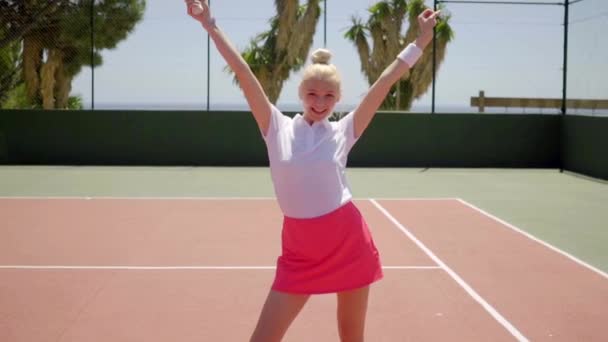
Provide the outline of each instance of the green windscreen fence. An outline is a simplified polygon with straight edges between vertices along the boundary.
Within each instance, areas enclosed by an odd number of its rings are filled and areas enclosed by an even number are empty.
[[[142,111],[62,111],[53,112],[16,110],[0,112],[0,164],[61,165],[185,165],[208,166],[266,166],[268,162],[264,143],[254,120],[249,112]],[[570,115],[562,116],[547,115],[401,114],[380,112],[351,152],[349,166],[388,167],[469,167],[560,168],[608,180],[608,118]]]
[[[525,167],[552,168],[559,166],[559,117],[546,115],[493,115],[489,116],[472,114],[401,115],[379,113],[350,156],[351,165],[364,166],[442,167]]]
[[[608,117],[602,117],[578,116],[569,115],[564,117],[562,137],[563,144],[562,157],[564,169],[591,176],[604,179],[608,179]]]
[[[267,165],[267,157],[263,139],[250,112],[128,111],[59,111],[52,114],[44,111],[21,111],[3,111],[0,132],[4,136],[6,153],[3,162],[7,164],[120,165],[192,165],[259,166]],[[560,117],[548,115],[442,115],[378,113],[375,119],[352,151],[349,162],[350,166],[449,167],[523,167],[556,168],[560,167]]]

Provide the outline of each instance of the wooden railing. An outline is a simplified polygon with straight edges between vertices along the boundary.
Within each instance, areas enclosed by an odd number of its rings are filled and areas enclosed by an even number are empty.
[[[562,107],[562,99],[552,98],[518,98],[496,97],[485,97],[485,92],[481,90],[478,97],[471,97],[471,107],[478,107],[479,112],[485,112],[485,108],[490,107],[500,107],[505,108],[514,107],[518,108],[561,109]],[[568,99],[566,102],[566,108],[579,109],[604,110],[608,108],[608,100],[574,99]]]

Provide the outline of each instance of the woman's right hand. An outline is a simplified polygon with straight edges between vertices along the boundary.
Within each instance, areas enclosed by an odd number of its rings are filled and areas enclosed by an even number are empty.
[[[189,15],[201,23],[206,30],[214,24],[214,20],[211,15],[210,9],[207,0],[185,0],[187,7],[188,16]],[[204,12],[197,14],[193,13],[192,8],[196,6],[201,6]]]

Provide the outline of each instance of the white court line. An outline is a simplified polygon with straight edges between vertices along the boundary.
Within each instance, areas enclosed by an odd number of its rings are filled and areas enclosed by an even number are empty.
[[[0,196],[0,199],[17,200],[191,200],[214,201],[249,200],[253,201],[270,200],[276,200],[276,197],[191,197],[161,197],[157,196],[149,197],[143,196],[139,197],[135,196]],[[451,200],[456,201],[460,199],[456,198],[416,198],[412,197],[408,198],[394,198],[376,198],[376,200],[391,201],[440,201]],[[356,201],[370,200],[370,198],[352,198]]]
[[[459,198],[451,197],[421,197],[417,198],[413,197],[409,198],[398,198],[392,197],[386,198],[376,197],[372,200],[391,201],[455,201],[459,200]],[[373,199],[371,198],[361,198],[361,200],[368,199],[366,200],[371,200]]]
[[[15,270],[159,270],[161,271],[166,270],[170,271],[171,270],[275,270],[277,266],[116,266],[92,266],[70,265],[0,265],[0,270],[4,269]],[[442,268],[438,266],[383,266],[382,268],[386,270],[435,270]]]
[[[476,206],[461,199],[458,199],[459,202],[470,208],[495,221],[509,228],[514,231],[519,233],[530,239],[555,252],[564,256],[573,261],[581,266],[585,267],[590,270],[595,272],[604,278],[608,279],[608,274],[597,268],[585,262],[562,250],[534,236],[511,224],[477,207]]]
[[[374,199],[369,200],[398,228],[421,249],[438,265],[444,270],[476,301],[497,321],[519,341],[528,341],[528,339],[481,296],[456,273],[450,268],[427,247],[418,239],[405,227],[397,220],[383,207]]]
[[[0,196],[0,199],[5,200],[5,199],[10,200],[191,200],[214,201],[249,200],[255,201],[264,200],[276,200],[276,197],[149,197],[143,196],[141,197],[133,196],[60,196]]]

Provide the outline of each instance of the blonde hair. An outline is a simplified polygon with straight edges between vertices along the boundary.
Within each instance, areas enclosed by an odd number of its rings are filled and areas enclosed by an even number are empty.
[[[311,58],[312,63],[305,68],[300,86],[307,80],[314,79],[326,81],[334,83],[337,87],[339,94],[340,92],[340,87],[341,79],[336,67],[332,64],[330,62],[332,55],[330,51],[326,49],[317,49],[312,53]]]

